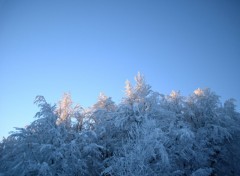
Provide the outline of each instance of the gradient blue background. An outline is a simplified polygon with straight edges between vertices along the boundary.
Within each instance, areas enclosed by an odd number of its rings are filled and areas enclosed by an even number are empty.
[[[74,101],[85,107],[91,106],[95,102],[100,91],[111,97],[118,103],[124,95],[124,83],[127,78],[133,82],[133,78],[139,70],[145,75],[147,82],[151,85],[153,90],[168,94],[173,90],[180,90],[183,95],[189,95],[198,87],[202,88],[209,87],[221,96],[222,101],[232,97],[240,101],[240,22],[240,1],[227,0],[175,1],[132,0],[86,1],[67,1],[0,0],[0,126],[0,137],[5,136],[12,130],[14,126],[23,127],[32,121],[37,109],[33,102],[36,95],[44,95],[48,102],[54,103],[58,101],[64,92],[70,92]]]

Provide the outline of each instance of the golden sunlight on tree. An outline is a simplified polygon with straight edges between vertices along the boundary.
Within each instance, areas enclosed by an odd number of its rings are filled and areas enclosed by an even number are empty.
[[[73,101],[72,103],[71,95],[68,93],[64,93],[64,94],[61,100],[59,101],[57,110],[56,111],[59,117],[56,123],[59,124],[60,124],[65,121],[70,121],[70,117],[73,111],[72,107]]]
[[[195,95],[200,96],[204,95],[204,91],[201,89],[199,88],[195,90],[194,93]]]

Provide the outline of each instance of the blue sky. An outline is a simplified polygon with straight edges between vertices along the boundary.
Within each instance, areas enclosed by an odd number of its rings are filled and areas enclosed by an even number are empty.
[[[189,95],[198,87],[202,88],[209,87],[222,97],[221,101],[232,97],[240,101],[240,31],[240,2],[231,0],[171,1],[124,0],[118,1],[62,1],[0,0],[0,81],[1,85],[0,104],[0,137],[5,136],[15,127],[23,127],[32,121],[37,109],[33,102],[36,95],[43,95],[51,103],[57,102],[64,92],[70,92],[74,101],[85,107],[91,106],[97,99],[98,94],[102,91],[107,95],[112,97],[115,102],[119,102],[124,94],[124,83],[126,79],[132,80],[139,70],[145,75],[147,81],[154,90],[167,94],[174,90],[180,90],[183,95]]]

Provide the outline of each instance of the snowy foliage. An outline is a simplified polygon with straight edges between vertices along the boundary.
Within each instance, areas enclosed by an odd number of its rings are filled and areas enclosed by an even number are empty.
[[[43,96],[37,96],[35,102],[41,108],[36,114],[36,120],[24,128],[18,128],[8,137],[3,139],[0,144],[0,175],[18,175],[22,176],[29,175],[70,175],[93,176],[97,175],[112,176],[140,175],[147,176],[161,175],[184,176],[240,175],[239,161],[240,157],[240,115],[236,110],[235,99],[229,99],[222,105],[217,95],[209,89],[197,89],[188,97],[182,96],[179,91],[173,91],[167,96],[151,90],[151,86],[146,83],[142,74],[138,73],[135,79],[137,85],[133,86],[130,82],[126,80],[125,95],[120,104],[115,104],[111,98],[101,93],[97,101],[92,107],[84,109],[78,105],[74,106],[70,94],[65,94],[57,106],[48,104]]]

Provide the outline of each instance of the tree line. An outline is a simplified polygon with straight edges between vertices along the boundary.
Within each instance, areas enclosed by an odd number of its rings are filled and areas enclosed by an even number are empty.
[[[239,161],[240,157],[240,114],[236,110],[235,99],[230,99],[221,104],[218,95],[209,89],[197,89],[190,95],[186,97],[181,95],[179,91],[172,91],[170,95],[165,95],[152,90],[150,85],[146,83],[144,76],[138,73],[136,77],[134,86],[127,80],[125,87],[125,96],[119,104],[114,103],[111,98],[101,93],[96,103],[91,108],[84,108],[72,102],[71,95],[66,93],[58,103],[54,105],[49,104],[43,96],[37,96],[34,103],[40,108],[35,116],[35,120],[29,125],[24,128],[18,128],[0,142],[0,175],[18,175],[23,176],[37,175],[41,176],[45,175],[52,176],[58,175],[89,176],[101,175],[106,176],[152,176],[156,175],[169,176],[189,176],[240,175]]]

